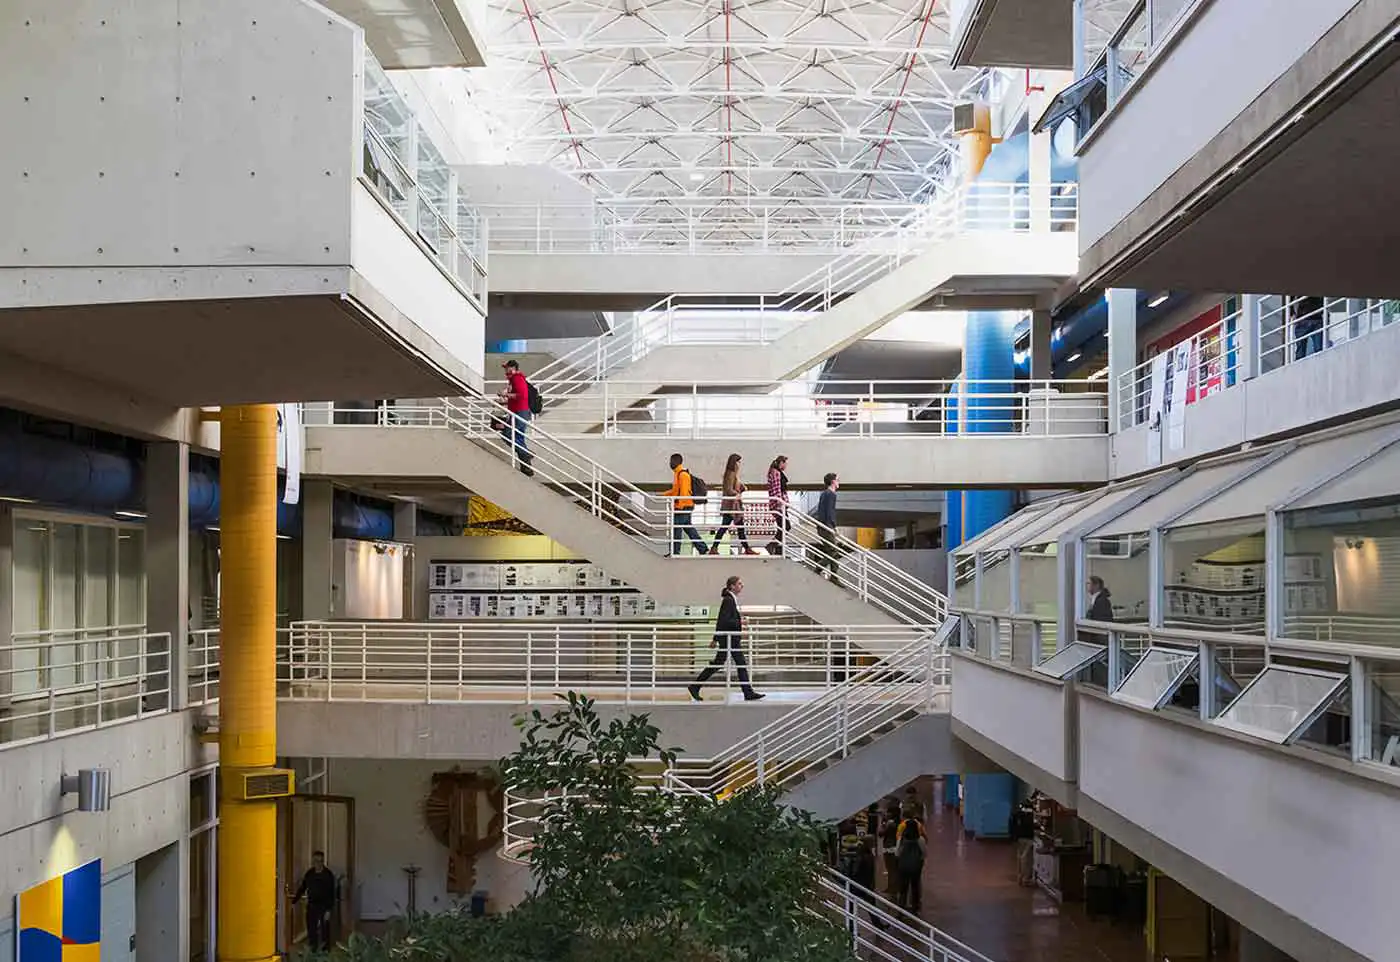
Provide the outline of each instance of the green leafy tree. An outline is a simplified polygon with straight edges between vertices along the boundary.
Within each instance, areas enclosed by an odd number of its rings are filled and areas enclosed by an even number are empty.
[[[822,866],[823,829],[805,815],[782,807],[772,789],[746,788],[718,802],[693,795],[656,790],[655,780],[643,780],[643,769],[658,771],[675,761],[680,750],[659,747],[659,729],[643,714],[603,722],[593,701],[570,692],[560,710],[548,715],[536,710],[520,720],[522,747],[502,762],[502,779],[517,794],[538,799],[539,826],[527,855],[537,889],[499,919],[477,920],[457,911],[413,920],[382,940],[357,940],[344,951],[355,962],[439,962],[851,962],[853,957],[845,933],[837,923],[816,912],[815,879]]]

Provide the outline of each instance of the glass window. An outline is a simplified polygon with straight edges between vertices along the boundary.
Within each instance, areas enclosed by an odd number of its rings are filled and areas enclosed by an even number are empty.
[[[1289,666],[1271,664],[1257,675],[1215,721],[1223,727],[1279,744],[1290,744],[1321,715],[1346,682],[1346,675]]]
[[[117,533],[117,623],[124,625],[144,625],[146,621],[146,588],[144,546],[145,538],[144,530],[123,527]]]
[[[975,556],[968,554],[959,554],[955,556],[954,581],[950,599],[953,606],[964,608],[971,608],[975,606],[975,594],[974,590],[976,569],[976,561]]]
[[[1208,462],[1181,476],[1179,480],[1085,535],[1100,538],[1109,536],[1145,532],[1178,514],[1221,484],[1242,472],[1252,469],[1255,458],[1235,458],[1212,463]]]
[[[1146,624],[1149,616],[1150,561],[1148,532],[1134,533],[1085,539],[1086,578],[1100,578],[1115,622]],[[1085,604],[1080,616],[1088,618],[1090,602],[1086,585]]]
[[[1346,507],[1324,507],[1283,514],[1285,564],[1283,579],[1285,609],[1282,634],[1288,639],[1396,646],[1400,644],[1400,499],[1393,503]]]
[[[16,694],[31,692],[41,687],[39,669],[43,661],[40,650],[36,647],[41,638],[34,634],[47,628],[49,549],[49,524],[17,516],[14,520],[13,599],[12,628],[17,649],[13,655],[12,692]]]
[[[1171,699],[1198,661],[1199,653],[1191,650],[1152,646],[1139,658],[1112,697],[1118,700],[1154,710],[1160,709]]]
[[[987,611],[1010,612],[1011,599],[1010,582],[1010,555],[1008,551],[997,551],[985,555],[982,560],[982,569],[979,578],[979,609]]]
[[[1263,635],[1265,628],[1268,583],[1265,573],[1264,518],[1245,521],[1174,529],[1167,532],[1163,617],[1166,627],[1206,629],[1212,631]]]
[[[1365,663],[1365,672],[1368,685],[1367,700],[1367,710],[1370,729],[1370,758],[1382,764],[1400,766],[1400,663],[1372,661]]]
[[[117,622],[113,620],[116,585],[114,576],[116,545],[116,529],[104,526],[84,526],[83,531],[83,581],[81,590],[83,611],[83,626],[88,629],[113,625]]]
[[[80,527],[74,524],[56,523],[50,525],[51,551],[50,628],[64,633],[52,636],[52,647],[46,652],[47,662],[50,668],[48,684],[55,687],[71,685],[78,681],[80,656],[76,643],[76,633],[69,630],[80,627],[80,598],[79,587],[82,573],[80,567]]]
[[[1089,665],[1106,657],[1107,650],[1104,646],[1075,641],[1062,649],[1034,669],[1037,672],[1061,679],[1067,678],[1074,675]]]

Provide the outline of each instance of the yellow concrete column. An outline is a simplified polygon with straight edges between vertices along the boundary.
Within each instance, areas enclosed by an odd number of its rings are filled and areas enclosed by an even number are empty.
[[[863,527],[856,530],[856,541],[860,547],[871,550],[878,550],[883,546],[884,529]]]
[[[222,962],[260,962],[276,958],[277,879],[276,874],[277,800],[240,801],[243,772],[272,767],[276,761],[276,617],[277,409],[272,404],[224,407],[221,413],[221,620],[220,763],[222,767],[218,873],[218,959]]]
[[[974,127],[958,131],[961,138],[961,143],[965,182],[969,183],[977,179],[994,145],[1000,141],[992,136],[990,107],[979,103],[974,109]]]

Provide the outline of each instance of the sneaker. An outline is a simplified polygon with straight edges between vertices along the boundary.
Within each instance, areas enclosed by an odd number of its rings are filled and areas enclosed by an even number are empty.
[[[718,555],[719,551],[719,544],[717,543],[711,546],[708,551],[708,555]]]
[[[743,697],[745,702],[762,700],[767,696],[763,693],[759,693],[755,691],[749,691],[744,693]]]
[[[695,684],[690,684],[687,689],[693,702],[700,702],[702,701],[700,685]]]

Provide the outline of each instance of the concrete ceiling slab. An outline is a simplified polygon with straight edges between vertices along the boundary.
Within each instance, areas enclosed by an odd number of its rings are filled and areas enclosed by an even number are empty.
[[[1072,68],[1074,8],[1070,0],[967,0],[967,9],[961,21],[954,27],[952,66],[1023,67],[1066,69]]]
[[[1395,189],[1396,157],[1400,155],[1400,62],[1394,62],[1253,171],[1247,173],[1199,212],[1189,211],[1182,227],[1140,255],[1115,276],[1113,285],[1143,289],[1184,289],[1341,296],[1400,297],[1400,271],[1395,270],[1394,247],[1400,236],[1400,190]]]
[[[321,0],[327,8],[359,26],[365,31],[366,43],[384,69],[411,69],[437,67],[480,67],[485,65],[484,46],[462,0]]]
[[[433,364],[362,311],[349,299],[340,297],[306,296],[228,300],[152,302],[0,311],[0,350],[178,408],[221,404],[443,396],[463,393],[462,381]]]

